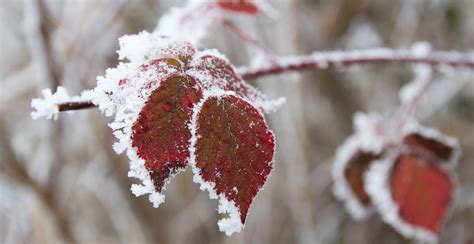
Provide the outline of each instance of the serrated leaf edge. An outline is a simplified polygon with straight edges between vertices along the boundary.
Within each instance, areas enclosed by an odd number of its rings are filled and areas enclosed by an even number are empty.
[[[203,97],[199,103],[194,108],[192,118],[189,124],[189,128],[191,132],[190,147],[190,155],[189,164],[192,169],[194,182],[200,185],[200,189],[204,191],[208,191],[210,199],[217,199],[219,202],[217,210],[219,214],[227,214],[227,217],[221,218],[218,222],[219,230],[223,232],[228,236],[232,235],[234,233],[240,233],[245,226],[246,225],[241,223],[241,213],[236,203],[227,199],[223,193],[217,194],[214,189],[215,185],[213,182],[207,182],[200,176],[201,170],[196,165],[196,145],[199,135],[197,135],[198,123],[199,114],[204,104],[208,99],[217,97],[218,98],[229,96],[235,96],[254,106],[253,103],[239,96],[234,91],[226,91],[219,89],[214,89],[204,92]],[[270,176],[273,171],[274,166],[265,179],[265,182],[252,200],[249,209],[250,209],[254,201],[263,189]],[[271,164],[274,165],[275,158],[273,154]],[[263,114],[257,109],[260,115],[264,118]],[[273,132],[271,132],[274,139]]]

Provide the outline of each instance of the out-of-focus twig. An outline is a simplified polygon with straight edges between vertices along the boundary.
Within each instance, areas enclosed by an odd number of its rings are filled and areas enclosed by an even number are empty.
[[[358,65],[376,65],[399,64],[424,64],[432,66],[449,66],[457,68],[461,68],[474,69],[474,54],[463,54],[456,52],[433,51],[426,55],[421,56],[409,50],[381,49],[368,49],[359,51],[342,51],[314,52],[313,54],[302,56],[280,58],[271,63],[258,64],[251,67],[244,67],[239,69],[238,72],[242,78],[247,79],[257,78],[270,75],[274,75],[294,71],[301,71],[313,69],[321,69],[334,68]]]
[[[8,134],[2,122],[0,120],[0,145],[3,149],[3,161],[6,171],[9,172],[13,179],[31,189],[35,193],[42,204],[47,208],[56,224],[56,228],[59,230],[62,237],[67,243],[76,243],[71,228],[67,219],[61,210],[59,205],[55,198],[54,193],[40,186],[29,174],[23,164],[18,158],[13,150],[8,138]]]
[[[256,48],[261,51],[267,56],[272,59],[277,57],[276,56],[274,52],[274,51],[270,49],[263,44],[259,41],[249,35],[237,27],[234,23],[229,20],[224,20],[222,24],[225,27],[230,31],[235,34],[245,42]]]

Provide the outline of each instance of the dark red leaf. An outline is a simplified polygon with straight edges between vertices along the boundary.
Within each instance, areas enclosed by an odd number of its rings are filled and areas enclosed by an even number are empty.
[[[364,174],[373,161],[379,158],[379,156],[369,152],[364,152],[359,150],[353,155],[347,164],[344,170],[344,176],[347,182],[353,193],[360,203],[366,207],[371,205],[371,200],[365,189]]]
[[[428,151],[428,152],[433,154],[441,160],[446,161],[450,161],[453,156],[454,150],[451,145],[448,145],[441,141],[437,140],[433,138],[428,138],[418,133],[411,133],[403,138],[403,143],[415,149],[423,149]]]
[[[201,99],[202,95],[201,91],[195,89],[196,81],[191,77],[175,75],[164,80],[156,90],[151,94],[142,110],[132,128],[132,146],[137,149],[138,156],[145,160],[146,168],[149,170],[151,178],[157,191],[161,192],[164,185],[168,178],[187,166],[189,155],[189,142],[191,135],[187,125],[191,118],[193,106]]]
[[[221,1],[218,3],[221,8],[225,10],[231,11],[238,12],[246,13],[254,15],[259,13],[260,11],[257,5],[252,2],[253,1],[247,0],[224,0],[226,1]]]
[[[218,195],[224,194],[226,199],[234,202],[240,211],[241,223],[245,223],[248,210],[254,198],[266,181],[273,167],[274,145],[274,138],[263,117],[256,108],[247,102],[235,96],[211,97],[203,103],[197,122],[197,131],[198,139],[196,143],[196,166],[200,171],[200,175],[204,181],[214,183],[214,190]]]
[[[422,158],[413,155],[403,154],[396,159],[391,175],[390,182],[392,197],[399,209],[399,215],[401,219],[413,226],[427,230],[433,233],[438,234],[448,210],[450,202],[452,201],[454,188],[453,183],[449,175],[435,164]]]

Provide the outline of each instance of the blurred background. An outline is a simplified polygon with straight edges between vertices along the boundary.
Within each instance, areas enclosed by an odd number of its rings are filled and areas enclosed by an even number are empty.
[[[166,203],[155,210],[145,197],[135,198],[129,189],[134,180],[127,178],[128,161],[125,155],[116,155],[112,149],[114,139],[107,125],[111,120],[93,109],[59,116],[58,121],[32,120],[29,115],[31,99],[39,96],[42,89],[63,86],[73,95],[94,87],[96,76],[104,74],[106,68],[117,65],[118,36],[153,30],[159,17],[172,5],[179,5],[182,1],[160,0],[0,0],[0,243],[304,243],[414,243],[404,239],[374,216],[365,221],[353,221],[332,194],[331,166],[335,150],[352,132],[352,114],[357,111],[375,111],[389,117],[398,109],[398,89],[413,78],[413,71],[407,66],[374,66],[271,76],[251,82],[273,97],[287,97],[287,105],[267,118],[277,137],[276,167],[265,187],[251,207],[246,226],[242,233],[227,237],[217,229],[217,201],[212,200],[193,183],[190,170],[177,176],[168,187]],[[270,2],[280,13],[274,18],[238,18],[236,24],[280,55],[306,54],[315,50],[358,49],[382,46],[397,48],[410,48],[415,41],[429,41],[435,49],[467,51],[474,48],[474,0],[403,0],[397,1],[359,0],[274,0]],[[438,128],[444,133],[459,139],[463,152],[457,171],[460,180],[459,199],[441,234],[440,243],[473,244],[474,237],[474,78],[460,71],[438,77],[419,105],[417,117],[426,125]],[[219,28],[203,42],[206,47],[218,48],[236,65],[247,65],[256,51],[224,28]]]

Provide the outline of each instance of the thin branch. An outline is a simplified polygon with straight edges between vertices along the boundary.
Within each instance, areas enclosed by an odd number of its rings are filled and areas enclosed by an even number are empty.
[[[57,105],[58,107],[59,112],[77,110],[88,109],[92,108],[96,108],[97,106],[90,101],[83,101],[79,102],[73,102],[61,103]]]
[[[243,79],[251,79],[280,74],[288,72],[302,71],[314,69],[324,69],[345,67],[359,65],[375,65],[398,64],[425,64],[435,68],[439,66],[447,66],[455,68],[464,68],[474,70],[474,53],[468,53],[437,51],[433,51],[426,55],[420,55],[412,50],[374,49],[369,49],[358,51],[342,51],[316,52],[310,55],[280,58],[272,60],[267,63],[258,64],[252,67],[247,67],[239,68],[237,71]],[[81,102],[71,102],[58,104],[59,112],[82,109],[95,108],[96,106],[90,101],[85,101]]]
[[[249,35],[243,31],[238,28],[234,23],[228,20],[224,20],[222,24],[225,27],[230,31],[235,34],[245,42],[256,48],[264,53],[264,54],[272,59],[276,58],[276,56],[274,52],[259,41]]]
[[[395,139],[401,139],[401,131],[404,125],[413,113],[419,101],[422,97],[427,91],[428,87],[434,82],[435,76],[436,71],[430,67],[418,67],[418,71],[416,72],[418,77],[411,83],[406,86],[411,86],[407,89],[415,89],[413,93],[409,98],[405,98],[401,97],[402,101],[398,112],[394,135],[398,138]],[[428,69],[426,71],[423,69]],[[412,87],[415,86],[415,88]]]
[[[458,68],[463,68],[474,69],[474,54],[462,54],[458,52],[444,52],[440,51],[432,52],[426,55],[420,56],[416,52],[409,50],[375,49],[370,49],[359,51],[344,51],[316,52],[310,55],[280,58],[271,63],[265,63],[249,67],[244,67],[237,70],[243,79],[252,79],[270,75],[275,75],[287,72],[296,71],[301,71],[313,69],[321,69],[336,68],[357,65],[372,65],[395,64],[424,64],[432,66],[448,66]]]

